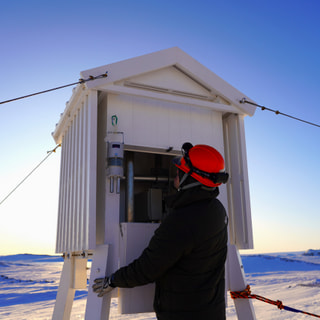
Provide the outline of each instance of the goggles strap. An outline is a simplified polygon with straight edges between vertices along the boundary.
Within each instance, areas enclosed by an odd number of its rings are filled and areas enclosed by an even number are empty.
[[[225,183],[227,182],[229,177],[228,173],[224,172],[212,173],[208,173],[193,167],[193,172],[201,176],[209,179],[215,183]]]
[[[201,185],[201,183],[197,181],[197,182],[192,183],[184,186],[180,188],[179,186],[179,191],[181,190],[185,190],[191,188]]]
[[[201,183],[197,181],[186,185],[184,186],[182,186],[185,181],[186,181],[187,177],[191,175],[192,170],[188,171],[190,172],[184,174],[179,184],[178,192],[179,191],[184,190],[194,187],[201,185]]]
[[[181,187],[182,185],[189,175],[189,173],[185,173],[182,178],[179,184],[179,190],[181,190]]]

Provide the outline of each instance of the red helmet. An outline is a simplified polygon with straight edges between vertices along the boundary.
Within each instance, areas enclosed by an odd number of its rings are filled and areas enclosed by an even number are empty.
[[[228,179],[228,174],[224,172],[224,168],[225,164],[222,155],[214,148],[210,146],[206,145],[198,145],[194,146],[190,143],[185,143],[182,147],[183,157],[175,158],[173,162],[174,162],[175,166],[184,172],[190,175],[199,182],[204,185],[210,187],[217,187],[222,183],[226,183]]]

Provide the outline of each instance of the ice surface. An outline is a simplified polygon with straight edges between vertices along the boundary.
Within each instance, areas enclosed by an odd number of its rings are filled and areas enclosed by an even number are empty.
[[[247,280],[250,285],[252,293],[266,297],[273,300],[281,300],[284,305],[315,314],[320,314],[320,250],[308,250],[304,252],[296,252],[248,255],[241,255]],[[36,320],[51,319],[63,263],[63,258],[56,256],[21,254],[22,255],[0,256],[0,319],[15,320],[29,319]],[[272,305],[253,300],[254,307],[257,319],[275,320],[280,319],[315,319],[310,316],[278,309]],[[79,289],[76,293],[72,311],[71,319],[84,319],[87,291]],[[117,315],[117,299],[112,299],[110,319],[129,320],[156,320],[154,313],[129,315]],[[227,320],[237,320],[234,304],[228,293]]]

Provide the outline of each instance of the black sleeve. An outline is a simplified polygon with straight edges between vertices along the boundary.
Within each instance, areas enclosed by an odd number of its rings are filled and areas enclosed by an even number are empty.
[[[147,284],[153,282],[167,271],[172,266],[189,250],[191,245],[190,228],[187,227],[185,221],[181,221],[176,214],[170,214],[159,227],[151,239],[149,245],[143,252],[139,258],[135,260],[127,266],[121,268],[115,272],[113,280],[114,285],[118,287],[133,287]]]

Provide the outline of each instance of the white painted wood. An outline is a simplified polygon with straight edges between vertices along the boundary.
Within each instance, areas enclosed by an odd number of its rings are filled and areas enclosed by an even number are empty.
[[[229,101],[239,109],[243,113],[253,115],[256,108],[247,104],[242,104],[239,102],[243,97],[252,102],[252,100],[229,84],[221,78],[180,49],[176,47],[125,60],[96,68],[86,70],[81,72],[81,77],[86,79],[91,75],[96,76],[108,72],[108,77],[85,83],[85,85],[89,88],[101,89],[104,85],[152,72],[153,71],[166,68],[171,66],[175,66],[208,88],[213,90],[213,92],[217,92],[223,97]]]
[[[109,275],[118,269],[119,265],[119,236],[120,230],[119,226],[120,200],[120,194],[115,193],[110,193],[109,184],[109,177],[106,180],[106,191],[105,204],[106,202],[105,211],[105,243],[110,243],[109,250],[107,272]]]
[[[56,253],[70,252],[79,252],[93,250],[96,244],[96,180],[97,170],[96,166],[97,152],[97,147],[96,143],[97,137],[97,92],[92,89],[84,98],[76,112],[73,113],[73,117],[67,130],[63,135],[62,142],[63,147],[61,156],[62,160],[61,173],[59,203],[57,240]]]
[[[140,146],[166,149],[170,146],[176,150],[180,150],[183,143],[187,141],[196,144],[201,143],[215,146],[223,155],[224,151],[222,121],[222,116],[220,112],[212,110],[201,109],[187,105],[149,99],[138,97],[132,97],[121,95],[108,94],[108,114],[107,118],[109,122],[112,115],[116,114],[119,120],[118,125],[118,131],[124,131],[125,143],[129,145],[140,145]]]
[[[130,96],[144,97],[157,100],[183,104],[190,106],[194,106],[205,109],[221,111],[225,113],[230,112],[238,113],[240,111],[232,105],[223,104],[211,101],[208,101],[200,99],[190,99],[190,98],[177,95],[174,95],[170,93],[167,94],[149,91],[141,89],[130,88],[117,85],[108,85],[100,90],[116,94],[124,94]]]
[[[150,76],[153,72],[163,72],[160,70],[175,67],[184,72],[189,79],[193,79],[212,92],[213,95],[218,94],[236,108],[236,113],[242,113],[248,115],[253,115],[255,111],[256,107],[248,104],[242,104],[238,101],[245,97],[248,101],[254,101],[236,89],[177,47],[175,47],[157,52],[95,68],[81,72],[81,77],[86,79],[91,75],[97,75],[102,74],[108,71],[108,77],[88,82],[77,86],[74,90],[69,102],[66,103],[66,108],[59,121],[53,134],[56,143],[61,143],[62,138],[70,123],[70,118],[77,109],[86,94],[86,88],[102,91],[110,85],[129,79],[138,79],[146,75]],[[188,86],[183,88],[188,92]],[[163,93],[163,99],[167,99]],[[164,81],[171,81],[167,79]]]
[[[87,128],[88,132],[87,139],[87,160],[88,166],[87,171],[88,177],[88,181],[86,185],[86,193],[88,196],[87,212],[86,213],[85,219],[83,219],[82,230],[85,234],[83,246],[85,245],[88,247],[83,250],[90,250],[95,249],[96,243],[96,196],[97,154],[97,125],[98,103],[98,94],[96,90],[92,90],[88,96],[88,117]]]
[[[107,294],[102,297],[104,298],[99,298],[96,293],[93,292],[92,287],[95,278],[100,278],[105,277],[107,273],[108,255],[108,245],[99,245],[93,253],[91,269],[89,285],[87,302],[85,314],[85,320],[108,320],[109,318],[110,305],[112,293]]]
[[[230,243],[236,245],[238,249],[253,249],[253,239],[251,213],[250,203],[248,175],[245,143],[243,118],[236,114],[232,114],[224,118],[225,159],[226,165],[226,171],[231,175],[227,185],[228,195],[229,232]]]
[[[79,111],[79,124],[80,128],[85,128],[80,130],[79,137],[79,156],[78,154],[79,161],[78,165],[79,171],[79,185],[78,189],[79,195],[79,204],[80,206],[79,211],[80,221],[84,221],[86,217],[86,202],[87,204],[86,189],[87,180],[86,173],[87,169],[86,168],[87,163],[86,162],[86,153],[88,152],[87,148],[86,131],[86,123],[87,107],[82,104]],[[79,238],[79,243],[81,243],[81,248],[84,248],[85,239],[84,235],[86,231],[84,228],[80,228],[80,233],[78,234]]]
[[[68,232],[69,236],[68,243],[66,249],[69,252],[76,251],[78,250],[74,242],[75,238],[75,228],[76,218],[77,214],[75,206],[75,188],[77,168],[76,165],[76,159],[75,148],[76,140],[75,131],[76,127],[75,116],[73,116],[72,125],[70,129],[71,135],[71,148],[70,163],[71,169],[69,182],[70,184],[70,193],[69,212],[67,212],[70,219],[69,230]]]
[[[130,83],[144,85],[151,88],[164,88],[169,90],[174,93],[175,92],[183,92],[197,95],[206,96],[212,96],[212,92],[199,83],[195,82],[192,78],[187,76],[177,68],[173,66],[169,67],[160,69],[149,72],[141,75],[137,75],[126,79],[126,83],[127,81],[129,86]]]
[[[74,257],[64,260],[64,262],[60,280],[60,282],[57,294],[52,320],[65,320],[70,319],[70,316],[72,308],[73,301],[75,293],[75,289],[72,286],[74,270]]]
[[[61,145],[61,153],[60,174],[60,180],[59,197],[60,201],[59,202],[58,208],[58,212],[62,212],[65,202],[64,198],[66,194],[65,192],[65,188],[66,188],[64,183],[65,181],[64,179],[66,168],[65,149],[65,145]],[[56,242],[56,252],[59,252],[60,248],[60,240],[62,239],[63,235],[63,216],[60,214],[58,214]]]
[[[78,289],[87,289],[87,258],[75,256],[70,256],[72,257],[65,258],[62,269],[58,291],[52,319],[55,320],[66,320],[70,318],[75,292]]]
[[[228,245],[228,253],[226,267],[227,289],[230,291],[241,291],[245,289],[247,285],[246,282],[243,267],[239,253],[235,245]],[[254,320],[256,319],[252,301],[251,299],[235,299],[234,302],[236,309],[237,316],[239,320]]]
[[[141,255],[142,251],[147,247],[149,242],[155,231],[158,228],[159,224],[154,223],[121,223],[120,254],[120,263],[122,267],[130,263]],[[153,312],[153,306],[154,292],[155,288],[153,283],[144,286],[133,288],[119,288],[119,294],[118,309],[120,314],[128,314],[146,312]]]
[[[82,105],[84,100],[85,100],[88,93],[88,91],[85,86],[82,84],[74,88],[72,92],[72,96],[71,96],[69,101],[67,101],[65,110],[64,111],[60,116],[59,122],[56,124],[56,128],[52,134],[55,141],[60,141],[57,143],[62,143],[63,138],[68,129],[70,125],[71,120],[74,114],[78,112],[78,108]]]
[[[74,257],[74,265],[73,280],[72,287],[77,290],[86,290],[87,288],[87,263],[88,259],[84,257],[80,256],[81,257],[76,256],[78,257]]]

